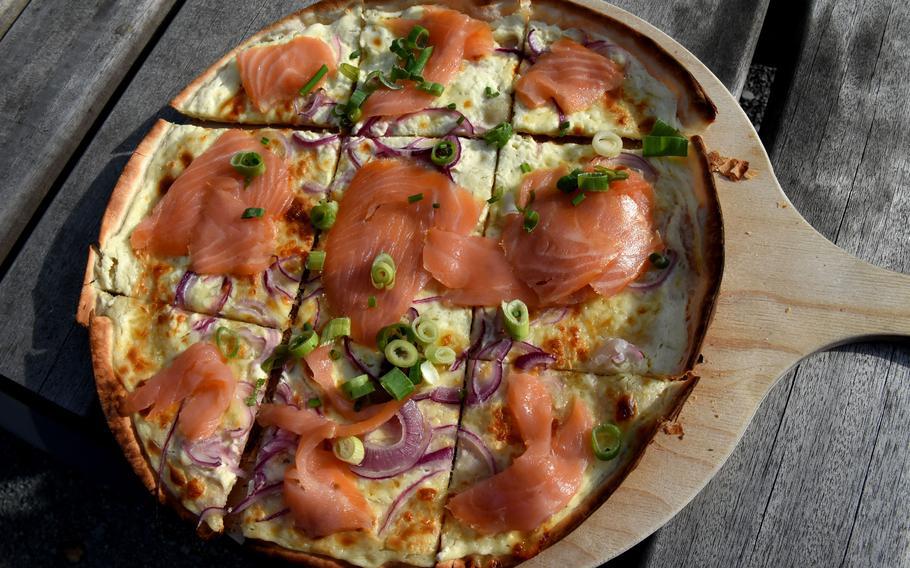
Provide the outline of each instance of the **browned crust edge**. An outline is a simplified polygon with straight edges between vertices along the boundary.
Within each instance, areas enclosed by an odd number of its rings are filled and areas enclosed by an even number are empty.
[[[94,268],[97,258],[97,254],[93,246],[90,245],[88,249],[87,262],[84,273],[83,282],[76,314],[76,321],[84,327],[89,327],[90,322],[97,300],[97,289],[94,284]]]
[[[648,425],[647,429],[636,438],[632,456],[618,472],[614,473],[608,482],[598,487],[587,496],[583,500],[574,511],[561,522],[550,530],[532,553],[526,556],[518,556],[513,554],[493,555],[473,555],[437,563],[435,568],[458,568],[475,567],[504,568],[517,565],[539,554],[544,550],[557,543],[574,530],[602,506],[638,465],[662,425],[668,421],[675,420],[691,392],[700,378],[691,373],[687,373],[676,378],[676,384],[687,383],[674,395],[675,399],[667,405],[668,411]]]
[[[578,4],[571,0],[532,0],[532,17],[565,28],[577,28],[608,36],[638,59],[649,71],[653,76],[671,88],[677,96],[684,95],[678,104],[686,103],[684,108],[678,108],[679,117],[685,126],[700,130],[716,119],[717,108],[706,92],[689,70],[652,38],[617,20],[605,12]],[[673,82],[667,83],[671,77]]]

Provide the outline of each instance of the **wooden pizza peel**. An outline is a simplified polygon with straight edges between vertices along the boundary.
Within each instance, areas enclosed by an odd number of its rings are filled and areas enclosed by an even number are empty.
[[[910,338],[910,276],[881,269],[849,255],[821,235],[797,212],[777,181],[760,139],[737,101],[703,63],[671,38],[637,17],[598,0],[572,0],[578,4],[619,21],[653,39],[692,73],[718,108],[717,119],[702,136],[709,150],[749,162],[754,177],[736,182],[715,176],[723,218],[725,237],[725,266],[715,314],[702,347],[703,362],[694,370],[701,378],[678,418],[684,433],[682,437],[659,433],[636,468],[609,500],[575,531],[522,566],[596,566],[615,557],[659,529],[692,500],[728,459],[764,398],[779,379],[807,355],[838,345],[866,339]]]

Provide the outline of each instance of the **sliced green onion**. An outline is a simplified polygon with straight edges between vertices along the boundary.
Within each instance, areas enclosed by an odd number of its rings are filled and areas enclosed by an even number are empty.
[[[406,43],[413,48],[422,48],[427,45],[427,42],[429,38],[429,31],[425,28],[419,25],[415,25],[410,31],[406,39]]]
[[[370,296],[368,299],[368,307],[371,308],[375,308],[377,304],[377,300],[375,296]]]
[[[249,407],[252,407],[256,405],[258,401],[258,393],[260,389],[264,386],[266,382],[266,378],[259,378],[254,382],[253,389],[249,396],[244,399],[244,403]]]
[[[322,201],[312,208],[310,215],[313,226],[320,230],[328,230],[333,226],[336,218],[339,206],[337,202],[331,201]]]
[[[557,182],[557,188],[561,191],[567,193],[571,193],[578,189],[578,177],[583,171],[577,168],[565,176],[561,177]]]
[[[427,359],[434,364],[445,365],[451,365],[456,360],[456,353],[452,348],[445,346],[430,346],[425,351]]]
[[[659,252],[654,252],[649,255],[649,260],[654,267],[659,269],[663,269],[667,268],[670,264],[670,259],[665,255]]]
[[[348,112],[347,116],[347,120],[353,124],[360,120],[362,116],[362,110],[359,108],[353,108]]]
[[[391,69],[390,74],[390,79],[393,81],[403,80],[406,79],[410,79],[410,73],[405,69],[401,67],[396,66]]]
[[[412,366],[417,363],[419,356],[417,348],[411,343],[402,339],[394,339],[387,344],[384,350],[385,357],[391,364],[397,367],[407,368]]]
[[[439,336],[439,330],[435,321],[427,319],[423,316],[418,316],[411,324],[412,329],[418,341],[425,345],[435,343]]]
[[[411,54],[410,49],[407,47],[405,38],[397,38],[391,42],[389,50],[400,58],[407,59]]]
[[[319,345],[319,338],[317,332],[310,330],[294,336],[290,341],[288,345],[288,350],[290,354],[297,358],[303,358],[314,350]]]
[[[493,189],[491,196],[487,201],[487,203],[491,204],[495,203],[501,199],[503,195],[504,191],[502,187],[497,187]]]
[[[363,442],[357,436],[349,436],[334,440],[333,445],[333,453],[341,461],[354,465],[358,465],[363,462],[365,455],[365,450]]]
[[[367,98],[370,93],[361,88],[357,88],[352,94],[348,102],[348,115],[354,110],[359,108]]]
[[[408,198],[408,202],[411,203],[415,203],[421,201],[424,197],[423,193],[417,193],[419,194],[410,195]]]
[[[329,356],[331,360],[335,361],[340,360],[342,356],[341,352],[335,349],[331,349],[329,353]]]
[[[534,170],[533,169],[530,165],[526,163],[522,163],[520,166],[520,170],[524,173],[529,173]]]
[[[512,126],[507,122],[502,122],[484,134],[483,138],[488,143],[500,149],[504,147],[513,134]]]
[[[623,146],[622,137],[611,131],[602,131],[596,133],[592,141],[592,146],[596,153],[607,158],[612,158],[616,157],[622,152]]]
[[[431,151],[431,160],[435,165],[444,166],[450,164],[456,159],[456,148],[453,142],[449,140],[442,140],[434,145]]]
[[[609,189],[610,183],[612,181],[612,177],[607,174],[599,172],[594,172],[592,173],[586,172],[578,175],[577,179],[578,183],[578,188],[584,191],[605,191]]]
[[[369,84],[376,80],[383,86],[392,90],[400,90],[404,88],[404,86],[394,82],[394,79],[387,78],[380,70],[374,70],[369,73],[364,81],[364,85],[372,88],[376,88]]]
[[[524,214],[524,218],[523,225],[525,231],[529,233],[535,229],[539,222],[540,218],[539,213],[533,210],[526,209]]]
[[[654,124],[649,135],[654,136],[683,137],[679,130],[678,130],[669,124],[660,119],[657,119]]]
[[[343,391],[349,399],[356,400],[365,396],[375,391],[376,390],[368,375],[362,374],[347,381],[341,385]]]
[[[306,266],[308,270],[315,271],[322,271],[326,257],[326,253],[323,251],[311,251],[307,258],[307,262]]]
[[[270,142],[269,138],[265,137],[263,137],[260,139],[260,143],[265,146],[268,146]]]
[[[449,110],[456,110],[457,106],[456,103],[452,102],[454,103],[450,103],[444,108],[447,108]]]
[[[406,69],[412,79],[421,74],[432,53],[434,48],[432,46],[422,49],[417,58],[408,65]]]
[[[422,382],[423,378],[420,370],[420,366],[422,363],[426,363],[426,361],[419,362],[408,369],[407,375],[409,379],[414,386],[418,385]]]
[[[286,345],[278,345],[272,352],[270,356],[260,365],[261,369],[266,373],[270,373],[276,363],[282,363],[287,358],[288,350]]]
[[[445,88],[442,84],[434,82],[422,82],[417,85],[417,88],[422,91],[429,93],[437,98],[443,94]]]
[[[252,178],[263,174],[266,169],[266,165],[259,152],[239,152],[233,155],[230,161],[231,166],[249,182]]]
[[[643,137],[642,155],[646,157],[669,156],[676,156],[685,157],[688,153],[688,140],[682,137],[668,136],[649,136]]]
[[[434,386],[440,383],[441,379],[438,371],[431,361],[423,361],[419,366],[420,375],[421,379],[430,385]]]
[[[397,400],[402,400],[413,392],[415,388],[414,384],[410,380],[399,368],[394,368],[381,377],[379,381],[381,385],[391,396]]]
[[[237,333],[223,326],[219,326],[216,330],[215,337],[215,342],[217,346],[226,359],[231,359],[237,356],[240,346],[240,339]]]
[[[339,337],[350,336],[351,330],[351,321],[349,317],[343,317],[330,320],[323,329],[320,344],[324,345],[330,343]]]
[[[410,325],[399,322],[382,328],[377,334],[377,345],[380,350],[384,350],[390,341],[397,339],[405,339],[411,343],[418,341]]]
[[[483,96],[488,99],[497,97],[500,95],[500,91],[493,91],[492,87],[487,86],[484,90]]]
[[[317,71],[309,80],[299,91],[300,96],[305,96],[311,92],[316,86],[323,77],[328,73],[328,69],[327,65],[323,64]]]
[[[361,51],[362,50],[358,49],[352,52],[349,57],[349,60],[353,60],[358,59],[361,55]]]
[[[567,134],[572,124],[568,121],[564,121],[559,123],[559,127],[558,136],[561,137]]]
[[[307,400],[307,407],[310,408],[319,408],[322,404],[321,400],[317,397],[312,397]]]
[[[530,330],[530,323],[528,309],[526,305],[523,301],[517,299],[509,302],[502,302],[501,307],[504,317],[504,323],[507,331],[514,340],[520,341],[525,339],[529,336]]]
[[[265,212],[265,208],[248,208],[244,210],[241,216],[242,219],[257,218],[263,216]]]
[[[339,71],[346,77],[352,81],[356,81],[359,77],[359,68],[353,65],[346,63],[341,63],[339,67]]]
[[[582,202],[585,200],[586,196],[584,193],[580,193],[574,197],[571,202],[573,206],[577,206]]]
[[[622,432],[615,424],[607,422],[599,425],[592,429],[591,442],[592,448],[595,455],[600,461],[606,461],[614,459],[620,452],[622,440]]]
[[[396,274],[396,265],[393,258],[388,254],[382,251],[373,261],[370,274],[372,284],[375,289],[390,289],[394,287]]]

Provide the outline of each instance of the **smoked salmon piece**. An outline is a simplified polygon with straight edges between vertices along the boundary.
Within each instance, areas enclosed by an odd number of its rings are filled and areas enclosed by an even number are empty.
[[[134,250],[158,256],[190,256],[192,270],[198,273],[246,275],[259,273],[268,267],[275,248],[275,232],[274,221],[286,212],[292,200],[288,170],[284,160],[262,145],[253,133],[240,130],[230,130],[221,135],[211,147],[192,161],[185,171],[176,179],[148,217],[141,221],[129,238]],[[265,172],[247,181],[229,162],[236,153],[252,151],[259,153],[265,164]],[[242,219],[241,215],[248,208],[263,208],[265,214],[260,218]]]
[[[505,256],[505,252],[497,241],[486,237],[463,235],[432,228],[428,233],[423,253],[423,266],[433,277],[447,288],[444,297],[448,303],[465,306],[495,306],[504,301],[519,299],[530,305],[538,303],[534,292],[516,276]]]
[[[258,111],[265,112],[280,103],[286,103],[295,99],[301,88],[313,78],[322,65],[327,65],[329,72],[319,80],[314,89],[323,83],[329,75],[335,72],[337,56],[326,42],[314,37],[301,36],[285,43],[253,47],[243,51],[237,57],[241,81],[244,91]]]
[[[427,231],[432,228],[467,235],[475,228],[483,208],[483,203],[469,192],[453,183],[442,173],[396,159],[372,160],[358,170],[341,199],[335,223],[327,233],[326,254],[322,279],[327,300],[333,312],[351,317],[352,339],[367,346],[375,345],[377,332],[383,327],[398,322],[420,290],[428,283],[429,275],[423,267],[423,248]],[[381,253],[390,254],[396,265],[395,285],[391,288],[377,290],[371,283],[370,274],[373,261]],[[407,197],[422,194],[421,200],[411,203]],[[376,307],[368,308],[371,295],[376,299]]]
[[[433,52],[422,73],[424,80],[448,86],[460,69],[464,60],[476,60],[492,53],[495,47],[492,32],[488,24],[451,9],[432,7],[427,7],[421,19],[396,19],[389,24],[396,36],[405,37],[415,25],[421,25],[429,31],[428,45],[433,46]],[[367,99],[362,108],[363,117],[382,116],[399,116],[432,107],[435,97],[416,88],[416,83],[406,82],[405,88],[400,90],[378,90]]]
[[[620,86],[624,79],[624,73],[621,67],[609,59],[569,39],[560,39],[552,44],[549,51],[542,54],[537,60],[516,82],[516,95],[525,106],[532,109],[537,108],[553,100],[559,109],[566,113],[573,113],[587,109],[605,93],[613,90]]]
[[[121,405],[120,411],[126,415],[150,408],[150,415],[159,414],[177,403],[184,402],[178,416],[178,430],[191,441],[206,438],[215,432],[234,396],[237,381],[218,348],[210,343],[197,342],[177,356],[171,363],[126,397]]]
[[[532,375],[512,371],[509,377],[507,404],[526,447],[525,452],[503,471],[474,485],[451,499],[447,506],[454,516],[479,532],[489,534],[515,530],[522,531],[533,531],[554,514],[566,507],[581,485],[583,474],[592,457],[588,442],[592,425],[592,418],[586,405],[576,397],[568,417],[553,433],[552,425],[553,419],[552,399],[543,381]]]

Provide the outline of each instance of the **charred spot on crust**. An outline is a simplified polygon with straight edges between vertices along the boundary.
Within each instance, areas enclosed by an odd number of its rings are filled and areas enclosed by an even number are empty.
[[[159,180],[158,187],[158,192],[162,197],[166,194],[171,186],[174,182],[176,178],[170,174],[166,174]]]
[[[185,475],[179,470],[169,465],[168,467],[170,480],[178,487],[183,487],[187,482]]]
[[[190,153],[184,149],[181,153],[179,157],[180,162],[184,168],[188,167],[192,162],[194,160],[194,156]]]
[[[433,501],[437,493],[436,489],[430,488],[422,488],[417,491],[417,496],[418,500],[425,501]]]
[[[621,422],[629,420],[633,418],[637,415],[637,402],[633,396],[629,393],[626,393],[617,400],[615,413],[617,422]]]
[[[227,119],[237,119],[244,109],[246,105],[246,93],[241,89],[238,93],[221,105],[220,113],[225,115]]]
[[[522,441],[512,414],[508,409],[501,405],[499,405],[492,410],[490,429],[497,440],[508,444],[519,443]]]
[[[205,492],[205,486],[199,479],[194,478],[189,481],[186,490],[186,497],[191,500],[195,500],[202,496]]]

